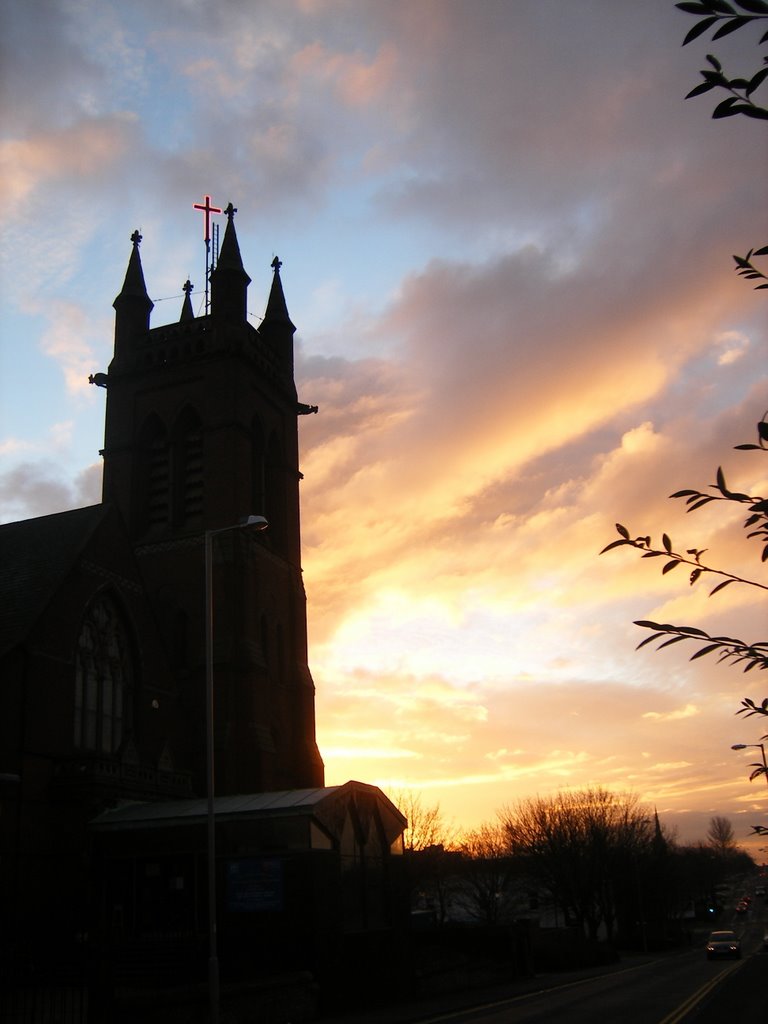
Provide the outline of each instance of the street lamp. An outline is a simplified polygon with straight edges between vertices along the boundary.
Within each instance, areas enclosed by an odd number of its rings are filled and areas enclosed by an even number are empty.
[[[765,744],[761,743],[749,744],[740,743],[731,745],[731,750],[741,750],[749,748],[757,748],[761,750],[762,765],[758,764],[752,765],[756,770],[750,776],[750,780],[752,780],[762,773],[766,779],[766,783],[768,783],[768,762],[766,758]]]
[[[231,526],[205,531],[205,596],[206,618],[206,764],[207,786],[207,839],[208,861],[208,912],[209,934],[208,979],[209,992],[210,1024],[219,1024],[219,968],[217,950],[215,835],[214,718],[213,655],[213,541],[216,536],[233,530],[249,528],[264,530],[269,526],[264,516],[249,515],[245,521]]]

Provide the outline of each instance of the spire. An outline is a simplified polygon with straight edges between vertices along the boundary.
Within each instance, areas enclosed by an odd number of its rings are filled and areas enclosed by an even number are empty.
[[[234,214],[238,212],[230,201],[224,212],[227,217],[227,224],[223,241],[217,263],[216,269],[223,268],[233,271],[238,271],[247,277],[244,269],[238,242],[234,226]]]
[[[211,275],[211,309],[212,315],[229,319],[239,319],[245,321],[247,317],[247,289],[251,279],[244,269],[234,225],[234,215],[237,211],[230,202],[225,211],[227,218],[227,224],[217,264]]]
[[[194,313],[191,301],[191,293],[193,289],[193,286],[188,278],[183,286],[183,290],[185,294],[180,319],[180,323],[194,319]]]
[[[276,255],[271,264],[274,274],[269,297],[264,317],[264,322],[281,323],[290,328],[291,332],[295,332],[295,327],[289,317],[280,275],[280,270],[282,263]]]
[[[122,289],[113,304],[114,308],[118,308],[118,303],[123,304],[129,300],[138,301],[148,307],[148,312],[152,309],[154,304],[149,297],[146,288],[139,251],[139,246],[143,238],[137,229],[135,230],[130,239],[133,245]]]
[[[150,314],[154,304],[147,293],[139,251],[139,247],[142,237],[137,229],[130,237],[133,245],[122,289],[112,305],[116,312],[115,337],[115,350],[116,356],[118,346],[125,340],[138,334],[142,334],[149,330]]]
[[[271,265],[274,273],[270,292],[264,316],[258,331],[259,335],[271,346],[286,376],[292,380],[294,371],[293,338],[296,329],[289,317],[280,275],[281,261],[275,256]]]
[[[653,848],[658,852],[664,852],[667,847],[667,842],[664,836],[657,809],[654,806],[654,827]]]

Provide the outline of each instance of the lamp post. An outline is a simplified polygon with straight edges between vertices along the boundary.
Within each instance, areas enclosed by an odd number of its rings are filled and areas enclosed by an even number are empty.
[[[262,516],[249,515],[244,522],[227,527],[205,531],[205,597],[206,619],[206,770],[207,792],[207,845],[208,867],[208,914],[209,936],[208,974],[210,1024],[219,1024],[219,968],[217,946],[215,810],[214,806],[215,786],[215,777],[213,655],[213,541],[216,536],[233,530],[251,528],[262,530],[267,528],[269,522]]]
[[[768,785],[768,762],[766,758],[765,744],[761,743],[757,743],[749,744],[740,743],[731,745],[731,750],[741,750],[749,748],[757,748],[761,750],[762,766],[758,764],[753,766],[756,770],[751,774],[750,779],[755,779],[759,774],[763,774]]]

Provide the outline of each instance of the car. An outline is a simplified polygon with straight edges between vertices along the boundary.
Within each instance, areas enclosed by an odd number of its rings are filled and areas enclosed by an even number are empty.
[[[738,903],[735,909],[737,914],[743,914],[747,912],[749,908],[749,906],[746,902],[742,901],[742,902]]]
[[[706,955],[708,960],[724,957],[737,959],[741,959],[741,945],[740,940],[734,931],[728,930],[718,930],[711,933],[707,942],[706,949]]]

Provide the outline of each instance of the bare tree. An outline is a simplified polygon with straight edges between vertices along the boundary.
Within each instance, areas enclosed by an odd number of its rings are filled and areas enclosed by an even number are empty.
[[[596,939],[602,924],[609,941],[613,936],[616,926],[618,891],[637,868],[637,858],[651,849],[654,837],[653,818],[647,809],[639,805],[636,796],[613,793],[599,787],[560,793],[553,797],[523,800],[499,813],[510,853],[524,860],[529,876],[538,882],[567,915],[578,921],[589,939]]]
[[[455,827],[446,823],[438,804],[426,805],[419,794],[412,791],[399,791],[388,795],[408,820],[408,826],[404,834],[404,845],[408,868],[412,910],[428,911],[433,914],[437,924],[442,925],[446,922],[451,908],[455,886],[454,855],[450,852],[458,833]]]
[[[421,795],[409,790],[402,790],[388,794],[391,800],[409,821],[403,837],[405,850],[409,852],[418,852],[434,846],[449,846],[456,836],[456,829],[446,823],[438,804],[428,805],[423,802]]]
[[[721,816],[712,816],[706,836],[707,844],[723,857],[738,851],[733,826],[728,818]]]
[[[485,925],[494,926],[507,922],[511,914],[511,896],[509,884],[511,863],[510,848],[504,828],[500,825],[485,824],[464,834],[459,848],[462,855],[461,866],[461,883],[455,900],[469,916]]]

